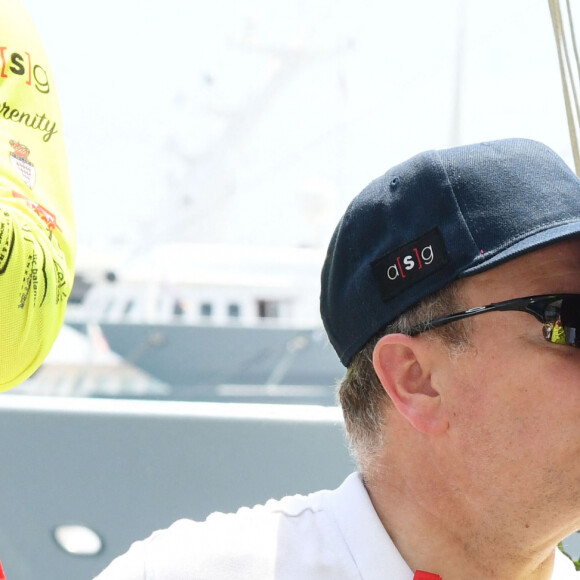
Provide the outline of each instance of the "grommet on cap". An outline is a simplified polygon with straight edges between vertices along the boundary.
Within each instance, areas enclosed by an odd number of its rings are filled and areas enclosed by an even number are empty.
[[[397,175],[396,177],[395,177],[391,180],[390,185],[391,189],[394,189],[399,185],[400,179]]]

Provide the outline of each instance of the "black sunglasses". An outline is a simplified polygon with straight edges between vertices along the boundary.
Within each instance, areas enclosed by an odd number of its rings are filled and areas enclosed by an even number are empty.
[[[410,329],[409,335],[414,336],[426,331],[439,327],[452,322],[487,312],[500,311],[519,311],[528,313],[532,315],[543,324],[543,335],[546,340],[554,343],[575,346],[580,348],[580,294],[553,294],[551,295],[540,295],[514,299],[478,307],[471,308],[465,311],[438,318]]]

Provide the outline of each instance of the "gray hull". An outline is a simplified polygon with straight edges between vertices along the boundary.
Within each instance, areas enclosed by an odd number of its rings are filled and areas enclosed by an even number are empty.
[[[128,361],[162,382],[178,388],[196,387],[209,388],[227,385],[282,385],[327,387],[331,389],[344,374],[344,370],[323,331],[319,329],[294,329],[269,327],[215,326],[199,326],[174,324],[156,325],[121,323],[101,323],[100,327],[111,349]],[[71,324],[76,329],[85,330],[83,324]]]

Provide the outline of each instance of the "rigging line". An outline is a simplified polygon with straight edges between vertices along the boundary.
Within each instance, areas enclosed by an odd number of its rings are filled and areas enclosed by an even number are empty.
[[[568,80],[571,86],[574,99],[576,118],[575,116],[576,126],[580,123],[580,108],[578,102],[578,96],[576,88],[576,84],[577,84],[572,67],[570,55],[568,49],[568,43],[560,9],[558,0],[558,16],[560,33],[568,72]]]
[[[573,47],[576,62],[576,66],[578,73],[578,77],[580,80],[580,60],[578,54],[576,39],[571,7],[570,0],[567,0],[567,5],[568,19]]]
[[[570,95],[570,83],[575,97],[575,89],[571,70],[563,27],[562,18],[560,9],[559,0],[550,0],[550,6],[556,39],[564,95],[571,143],[575,166],[577,174],[580,174],[580,153],[578,147],[578,143],[576,126],[578,122],[578,116],[574,117],[574,110],[572,106]],[[576,106],[576,113],[579,111]]]
[[[576,66],[576,70],[577,74],[576,78],[576,82],[580,82],[580,62],[578,54],[574,25],[571,7],[570,0],[566,0],[567,11],[568,19],[568,23],[572,42],[573,50]],[[577,114],[577,121],[580,125],[580,113],[576,93],[574,93],[575,97]],[[570,70],[570,73],[573,85],[574,87],[574,78]],[[577,148],[578,144],[576,140]]]
[[[556,11],[558,30],[558,34],[560,45],[562,49],[564,57],[563,61],[565,64],[568,75],[566,78],[567,87],[569,96],[570,87],[572,90],[572,96],[574,97],[574,101],[576,112],[575,120],[576,122],[575,127],[578,122],[578,111],[576,89],[574,83],[574,76],[572,72],[572,68],[570,62],[570,56],[568,52],[568,44],[566,40],[566,34],[564,30],[564,24],[562,18],[562,13],[560,9],[560,0],[556,0]]]
[[[570,100],[570,96],[566,76],[566,68],[563,61],[562,46],[562,35],[563,37],[561,17],[558,0],[549,0],[549,4],[552,20],[556,43],[561,76],[567,117],[572,149],[576,171],[577,174],[580,175],[580,153],[578,150],[578,144],[574,116]]]

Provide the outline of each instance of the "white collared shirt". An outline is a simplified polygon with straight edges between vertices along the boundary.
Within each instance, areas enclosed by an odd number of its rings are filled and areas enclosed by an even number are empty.
[[[146,540],[134,543],[126,554],[116,559],[96,580],[363,580],[413,580],[413,572],[402,558],[378,518],[359,474],[353,473],[337,490],[316,492],[307,496],[290,496],[278,501],[271,500],[263,506],[241,509],[235,514],[213,513],[204,523],[181,519],[167,529],[156,532]],[[571,580],[580,578],[567,558],[558,551],[552,580]]]

